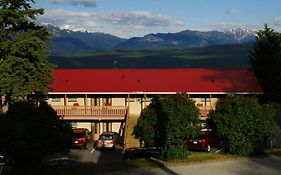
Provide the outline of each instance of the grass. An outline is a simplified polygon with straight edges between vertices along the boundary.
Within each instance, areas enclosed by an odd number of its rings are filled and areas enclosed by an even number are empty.
[[[91,163],[85,163],[78,165],[72,166],[56,167],[52,167],[46,170],[45,174],[48,175],[78,175],[76,174],[83,175],[92,175],[118,171],[124,171],[141,168],[141,169],[150,168],[158,168],[172,166],[184,165],[193,164],[211,161],[219,161],[236,159],[247,158],[247,157],[238,156],[234,155],[226,154],[204,153],[200,154],[193,154],[188,156],[184,159],[167,161],[164,161],[156,159],[140,159],[124,161],[115,162],[99,164]],[[269,149],[264,152],[265,153],[257,156],[260,156],[281,155],[281,149]]]

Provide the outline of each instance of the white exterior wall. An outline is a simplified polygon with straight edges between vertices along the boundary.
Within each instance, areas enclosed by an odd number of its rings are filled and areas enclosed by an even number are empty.
[[[112,125],[112,131],[117,132],[118,134],[121,124],[121,122],[113,122]]]
[[[142,109],[141,108],[142,104],[141,106],[141,101],[137,100],[141,98],[133,98],[135,99],[133,103],[133,101],[128,102],[130,103],[129,106],[129,114],[132,115],[140,115]]]
[[[126,98],[112,98],[112,106],[125,106],[126,102]]]
[[[87,128],[90,132],[91,130],[91,122],[77,122],[77,128]]]

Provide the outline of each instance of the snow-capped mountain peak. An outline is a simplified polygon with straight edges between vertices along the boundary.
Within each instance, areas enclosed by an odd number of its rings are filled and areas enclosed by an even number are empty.
[[[239,28],[234,28],[225,30],[225,33],[233,34],[234,36],[237,40],[241,40],[253,35],[256,36],[256,35],[258,31],[259,30],[247,28],[243,28],[237,27]]]
[[[60,29],[65,30],[73,31],[88,32],[86,29],[77,27],[78,26],[69,25],[65,25],[61,27],[60,28]]]

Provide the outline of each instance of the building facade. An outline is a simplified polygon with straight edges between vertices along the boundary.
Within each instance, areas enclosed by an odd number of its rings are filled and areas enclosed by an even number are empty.
[[[251,70],[247,68],[239,69],[56,69],[52,71],[56,81],[50,85],[51,89],[49,93],[48,103],[56,110],[58,115],[63,119],[71,122],[73,127],[84,128],[88,128],[92,133],[92,139],[97,139],[100,134],[105,131],[114,131],[118,132],[122,135],[128,124],[128,118],[137,118],[145,107],[149,105],[153,96],[158,95],[164,96],[179,93],[186,93],[189,98],[193,99],[200,112],[200,119],[204,122],[210,109],[214,109],[218,100],[229,94],[254,95],[262,93],[262,90]]]

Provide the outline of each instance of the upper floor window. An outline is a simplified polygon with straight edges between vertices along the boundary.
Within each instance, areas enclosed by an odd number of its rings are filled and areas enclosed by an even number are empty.
[[[61,98],[51,98],[52,102],[61,102]]]
[[[68,98],[68,102],[77,102],[77,98]]]
[[[204,105],[204,106],[208,106],[210,104],[209,101],[210,103],[210,98],[201,98],[201,103],[205,104]]]

